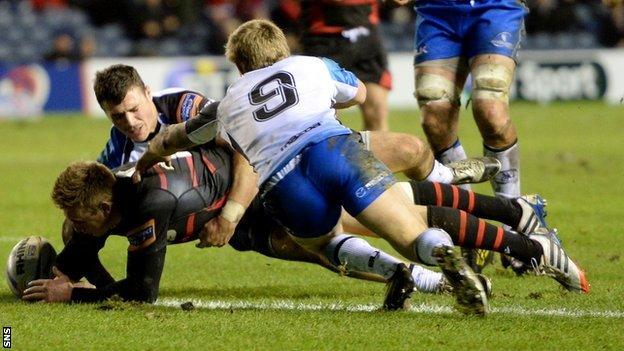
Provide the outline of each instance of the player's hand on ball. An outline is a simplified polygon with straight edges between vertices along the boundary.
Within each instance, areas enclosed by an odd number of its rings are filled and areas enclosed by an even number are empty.
[[[65,302],[70,301],[73,288],[73,285],[69,278],[54,267],[53,272],[57,277],[54,279],[40,279],[32,281],[28,284],[28,288],[24,291],[23,300],[32,301],[57,302]]]

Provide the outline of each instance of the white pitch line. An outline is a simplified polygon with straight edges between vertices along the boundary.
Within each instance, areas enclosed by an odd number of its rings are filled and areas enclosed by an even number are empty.
[[[182,303],[188,302],[192,302],[195,308],[214,310],[223,310],[236,309],[243,310],[247,309],[266,310],[288,310],[311,311],[337,311],[360,312],[369,312],[379,310],[380,305],[372,304],[315,303],[303,303],[286,300],[266,301],[247,301],[237,300],[231,301],[211,300],[167,298],[161,298],[155,304],[159,306],[179,308]],[[611,318],[624,318],[624,311],[603,311],[572,309],[530,309],[516,306],[514,307],[491,307],[489,312],[496,314],[538,316],[548,316],[577,318],[588,317]],[[422,303],[417,305],[412,305],[408,312],[414,313],[435,314],[448,314],[455,313],[450,306],[445,306],[426,304]]]

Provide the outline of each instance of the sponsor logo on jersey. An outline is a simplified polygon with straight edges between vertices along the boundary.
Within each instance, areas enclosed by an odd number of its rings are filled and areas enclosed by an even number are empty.
[[[360,26],[359,27],[343,30],[341,34],[343,37],[349,39],[350,43],[354,43],[358,41],[360,37],[366,37],[370,35],[370,31],[367,27]]]
[[[495,46],[505,48],[510,50],[514,50],[516,44],[512,42],[513,37],[511,33],[509,32],[502,32],[497,34],[493,40],[491,40],[491,43]]]
[[[417,57],[418,57],[424,54],[428,53],[428,50],[426,45],[421,45],[423,46],[418,47],[416,51],[415,52],[414,56]]]
[[[288,139],[288,140],[280,149],[280,151],[284,151],[287,148],[304,134],[320,126],[321,124],[322,123],[318,122],[307,128],[295,135]]]
[[[128,240],[130,244],[130,250],[140,249],[148,246],[155,241],[155,223],[154,219],[150,219],[149,221],[138,227],[132,230],[126,235]]]
[[[357,189],[355,193],[356,197],[361,198],[365,196],[371,188],[382,182],[385,178],[389,176],[389,174],[388,173],[384,171],[379,174],[369,181],[363,186]]]
[[[178,112],[178,121],[181,122],[186,120],[194,116],[198,113],[198,106],[202,98],[198,94],[188,93],[184,94],[179,105]]]

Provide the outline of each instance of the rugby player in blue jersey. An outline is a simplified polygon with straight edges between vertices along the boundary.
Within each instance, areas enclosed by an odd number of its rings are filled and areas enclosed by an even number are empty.
[[[501,172],[490,181],[496,196],[516,198],[520,195],[519,145],[517,131],[511,120],[509,110],[509,91],[513,78],[516,65],[516,56],[524,29],[524,20],[527,9],[521,0],[418,0],[413,3],[416,12],[415,39],[415,96],[420,107],[423,129],[438,161],[446,163],[465,158],[466,154],[457,133],[461,103],[460,97],[468,75],[472,75],[472,93],[471,97],[473,116],[482,137],[484,154],[498,159],[502,165]],[[484,262],[481,256],[481,262],[471,264],[480,269]],[[399,4],[405,4],[405,0],[394,0]]]

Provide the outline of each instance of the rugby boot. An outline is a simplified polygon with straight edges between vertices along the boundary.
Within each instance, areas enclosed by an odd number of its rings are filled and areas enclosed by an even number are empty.
[[[591,288],[586,278],[585,273],[565,252],[558,241],[555,230],[548,230],[539,228],[535,233],[529,235],[529,238],[536,241],[541,245],[543,252],[539,262],[533,262],[534,268],[537,274],[550,276],[562,285],[567,290],[578,293],[588,293]]]
[[[531,194],[520,196],[516,200],[522,209],[522,214],[521,219],[516,227],[516,231],[521,234],[528,235],[534,232],[538,228],[547,228],[547,224],[545,218],[547,215],[546,209],[547,201],[538,194]]]
[[[456,309],[465,314],[471,314],[483,316],[488,313],[488,303],[486,293],[481,282],[477,276],[462,258],[458,257],[455,253],[452,246],[441,245],[433,249],[433,255],[447,280],[452,287],[452,292],[456,298]]]
[[[475,273],[481,273],[486,266],[490,264],[494,261],[495,252],[493,251],[482,249],[477,249],[461,248],[462,256],[467,263]]]
[[[485,292],[487,298],[491,298],[492,294],[492,286],[491,281],[489,278],[482,274],[475,273],[476,277],[480,282]],[[440,294],[445,293],[452,293],[453,289],[452,285],[448,281],[447,279],[443,277],[437,287],[437,291],[436,292]]]
[[[475,157],[449,163],[446,166],[450,168],[453,174],[453,178],[451,182],[453,184],[480,183],[492,179],[500,170],[502,166],[498,159],[491,157]]]
[[[383,309],[391,311],[408,308],[407,301],[411,296],[414,291],[415,285],[411,272],[405,264],[399,263],[395,272],[389,280],[387,284],[386,296],[383,305]]]

